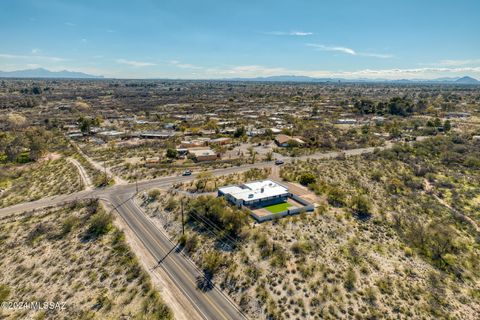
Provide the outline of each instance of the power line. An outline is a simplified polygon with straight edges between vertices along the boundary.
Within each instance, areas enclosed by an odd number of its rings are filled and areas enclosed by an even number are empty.
[[[192,216],[194,219],[200,222],[203,222],[203,225],[206,229],[209,232],[214,236],[218,237],[218,235],[216,232],[212,231],[211,227],[207,226],[205,221],[201,220],[201,218],[197,216]],[[221,242],[223,245],[231,247],[236,247],[236,243],[228,239],[223,239],[217,238],[217,240]],[[223,240],[225,240],[229,242],[229,243],[224,242]]]
[[[225,230],[223,230],[217,225],[206,217],[200,215],[196,212],[191,212],[189,213],[194,215],[199,218],[198,219],[202,220],[203,223],[209,226],[214,229],[215,229],[219,232],[223,232]],[[235,245],[238,241],[227,234],[224,234],[224,238],[229,241],[233,244]]]

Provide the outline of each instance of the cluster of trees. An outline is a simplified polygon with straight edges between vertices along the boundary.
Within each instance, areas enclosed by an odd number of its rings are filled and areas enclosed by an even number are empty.
[[[32,86],[34,87],[27,88],[23,88],[19,91],[23,94],[31,94],[38,95],[45,91],[48,91],[52,89],[53,88],[46,87],[42,89],[41,87],[37,86]]]
[[[88,133],[90,130],[92,126],[98,126],[100,125],[102,121],[99,117],[94,118],[82,117],[84,116],[80,117],[78,121],[80,129],[83,133]]]
[[[384,158],[392,160],[400,160],[409,164],[413,167],[418,166],[419,162],[430,163],[433,161],[449,166],[463,165],[463,166],[476,168],[480,167],[480,148],[478,144],[471,143],[471,137],[454,134],[453,135],[439,136],[417,143],[413,146],[407,145],[398,145],[389,150],[382,151],[381,154]]]
[[[409,115],[413,113],[426,113],[428,106],[426,100],[420,100],[415,103],[410,100],[406,98],[399,97],[395,97],[386,102],[375,102],[371,100],[367,99],[356,100],[354,103],[354,108],[358,113],[363,114],[377,114],[382,115],[389,114],[394,115],[405,116]]]
[[[211,196],[202,196],[189,200],[186,207],[186,213],[190,222],[201,222],[206,228],[217,228],[222,231],[218,235],[221,237],[225,235],[237,237],[239,236],[243,228],[248,225],[249,215],[245,210],[240,210],[229,205],[224,198],[219,198]],[[209,226],[210,224],[214,226]]]
[[[51,132],[39,127],[30,127],[24,131],[12,132],[0,132],[0,155],[3,154],[8,162],[17,162],[25,160],[22,156],[25,152],[28,152],[28,157],[26,160],[36,161],[44,155],[48,151],[49,145],[53,139],[53,135]]]
[[[458,240],[457,230],[447,221],[434,220],[427,224],[421,221],[416,213],[403,213],[405,214],[395,216],[395,227],[399,233],[409,246],[415,248],[423,255],[430,259],[438,267],[444,270],[452,272],[459,276],[463,273],[463,269],[459,264],[456,258],[457,254],[465,249]]]

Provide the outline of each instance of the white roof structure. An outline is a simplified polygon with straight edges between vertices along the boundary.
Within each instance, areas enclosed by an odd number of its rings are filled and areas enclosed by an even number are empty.
[[[216,155],[216,152],[208,148],[202,148],[198,149],[192,148],[190,149],[188,149],[190,153],[198,157],[199,156],[211,156]]]
[[[267,198],[278,197],[283,196],[287,196],[289,193],[287,188],[281,185],[270,180],[263,180],[244,184],[239,186],[230,186],[219,188],[219,191],[223,193],[231,196],[238,200],[249,201],[259,200]]]

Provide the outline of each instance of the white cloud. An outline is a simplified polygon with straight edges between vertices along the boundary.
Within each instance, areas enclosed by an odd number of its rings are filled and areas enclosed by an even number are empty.
[[[67,61],[67,59],[51,56],[45,56],[33,54],[34,55],[27,55],[7,54],[0,54],[0,58],[11,59],[27,59],[36,60],[34,59],[40,60],[44,60],[56,62],[63,61]],[[39,49],[35,49],[31,51],[33,52],[31,53],[35,53],[34,50],[38,50]]]
[[[384,59],[393,58],[394,56],[390,54],[371,53],[370,53],[356,53],[361,56],[362,56],[378,58]]]
[[[347,47],[337,46],[328,46],[320,44],[316,44],[308,43],[307,46],[313,47],[319,50],[324,51],[333,51],[345,53],[351,55],[357,55],[356,51],[352,49]]]
[[[120,64],[131,65],[129,66],[140,67],[152,66],[156,65],[156,64],[148,62],[138,61],[122,59],[117,59],[116,62]]]
[[[321,78],[335,77],[352,79],[357,78],[374,78],[397,79],[407,78],[414,79],[426,79],[447,76],[461,76],[466,74],[470,74],[476,77],[480,77],[480,67],[444,68],[421,68],[401,69],[397,68],[376,70],[372,69],[368,69],[348,71],[312,70],[307,70],[291,69],[280,67],[269,67],[258,65],[244,65],[242,66],[234,66],[227,68],[205,68],[204,78],[208,78],[215,77],[219,78],[226,77],[247,77],[270,76],[286,75],[307,76]]]
[[[37,48],[33,48],[35,49],[32,49],[31,53],[33,54],[37,54],[40,53],[41,50]]]
[[[272,32],[268,32],[265,34],[280,36],[309,36],[315,34],[312,32],[297,31],[283,32],[279,31],[276,31]]]
[[[65,22],[65,25],[70,27],[74,27],[77,26],[75,23],[69,22]]]
[[[449,59],[445,59],[437,62],[431,63],[420,63],[420,65],[430,66],[447,67],[454,67],[472,65],[476,65],[480,64],[480,59],[467,59],[461,60]]]
[[[169,63],[183,69],[204,69],[204,67],[199,66],[191,64],[185,63],[183,63],[177,60],[170,60]]]
[[[373,53],[367,52],[359,52],[351,48],[342,46],[329,46],[321,44],[307,43],[307,46],[315,48],[316,50],[325,51],[341,52],[349,55],[371,57],[384,59],[391,58],[394,56],[390,54]]]

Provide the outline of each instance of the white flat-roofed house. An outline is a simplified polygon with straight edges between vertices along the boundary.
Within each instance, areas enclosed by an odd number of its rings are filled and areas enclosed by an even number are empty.
[[[125,136],[125,132],[113,130],[108,130],[110,131],[101,131],[96,133],[96,135],[101,137],[102,139],[107,140],[119,139]]]
[[[245,206],[254,207],[274,204],[286,201],[291,194],[286,187],[270,180],[263,180],[259,181],[247,183],[237,186],[227,186],[218,189],[218,195],[223,196],[232,203],[238,206]]]
[[[339,119],[335,122],[338,124],[356,124],[358,120],[349,118],[345,118],[343,119]]]

